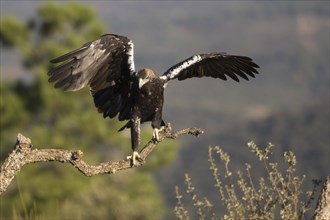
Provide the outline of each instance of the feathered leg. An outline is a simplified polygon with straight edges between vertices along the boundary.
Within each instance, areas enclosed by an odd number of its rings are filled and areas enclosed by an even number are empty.
[[[151,123],[153,130],[153,138],[158,141],[159,141],[159,132],[163,130],[164,128],[165,123],[163,122],[162,118],[162,114],[161,110],[157,110],[155,114],[152,121],[152,125]]]
[[[133,117],[131,125],[131,144],[133,152],[132,155],[127,157],[127,159],[131,159],[132,161],[133,166],[136,165],[136,159],[141,159],[141,158],[137,150],[140,142],[140,117]]]

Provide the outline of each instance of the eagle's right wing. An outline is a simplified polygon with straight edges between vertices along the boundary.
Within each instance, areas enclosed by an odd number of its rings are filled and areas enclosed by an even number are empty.
[[[52,63],[64,63],[54,68],[49,71],[49,82],[55,82],[55,88],[63,88],[64,91],[76,91],[88,85],[93,96],[95,105],[101,113],[103,111],[103,116],[113,118],[120,112],[119,120],[126,120],[130,118],[131,99],[130,95],[132,83],[132,79],[136,76],[133,55],[133,44],[131,40],[125,37],[117,35],[107,34],[96,40],[85,44],[80,48],[52,60]]]

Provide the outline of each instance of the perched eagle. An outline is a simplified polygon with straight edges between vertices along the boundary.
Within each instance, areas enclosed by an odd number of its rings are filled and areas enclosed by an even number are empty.
[[[158,132],[162,129],[165,124],[162,118],[162,112],[164,100],[164,89],[168,82],[173,79],[183,80],[194,77],[208,77],[219,78],[225,81],[227,76],[238,82],[239,80],[238,76],[248,81],[248,76],[253,77],[258,73],[259,66],[253,62],[251,58],[244,56],[229,55],[223,52],[217,52],[195,55],[175,65],[167,70],[163,75],[159,77],[150,69],[135,70],[133,51],[134,46],[132,41],[126,37],[113,34],[107,34],[94,41],[89,42],[85,44],[80,48],[52,60],[51,63],[64,63],[48,71],[50,83],[55,82],[55,88],[63,88],[64,91],[74,91],[79,90],[88,85],[94,100],[94,103],[99,112],[103,112],[103,117],[113,118],[118,115],[120,121],[128,121],[119,131],[129,127],[131,131],[131,146],[134,153],[130,157],[134,166],[140,157],[137,150],[140,140],[140,124],[145,122],[150,121],[153,129],[153,138],[158,140]]]

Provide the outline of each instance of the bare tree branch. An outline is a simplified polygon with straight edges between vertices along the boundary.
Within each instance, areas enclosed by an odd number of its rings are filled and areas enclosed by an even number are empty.
[[[118,171],[126,169],[132,168],[131,160],[123,160],[116,162],[101,163],[97,165],[90,165],[82,160],[83,152],[79,150],[74,151],[59,149],[38,149],[33,147],[30,139],[18,133],[16,145],[13,150],[5,160],[1,166],[0,177],[0,194],[6,191],[11,182],[24,165],[31,163],[56,161],[64,163],[70,163],[86,176],[92,176],[105,173],[113,174]],[[145,163],[147,157],[158,144],[166,138],[174,139],[182,135],[189,134],[197,136],[204,132],[198,128],[188,128],[173,132],[169,123],[159,134],[159,142],[153,139],[149,141],[140,153],[141,159],[135,167],[141,166]]]

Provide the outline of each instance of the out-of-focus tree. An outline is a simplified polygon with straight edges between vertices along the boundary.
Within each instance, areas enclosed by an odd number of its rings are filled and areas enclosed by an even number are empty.
[[[59,4],[55,3],[45,3],[38,9],[36,18],[28,21],[21,21],[11,16],[1,17],[1,28],[0,35],[1,43],[6,49],[14,48],[20,52],[23,66],[33,73],[31,82],[2,82],[0,91],[1,161],[12,148],[17,133],[21,132],[32,138],[39,147],[55,147],[80,149],[85,152],[84,158],[91,163],[110,160],[121,159],[131,151],[127,133],[116,133],[121,124],[115,120],[104,120],[95,108],[88,89],[73,93],[65,93],[59,90],[55,90],[47,81],[47,71],[51,66],[49,60],[71,50],[81,46],[85,42],[95,39],[105,33],[104,24],[98,19],[94,10],[89,7],[76,3]],[[109,219],[148,218],[160,218],[164,212],[164,207],[162,199],[151,174],[150,170],[170,162],[176,156],[176,148],[174,144],[167,142],[166,147],[158,148],[145,168],[122,172],[109,176],[100,176],[87,178],[68,165],[56,164],[37,164],[28,166],[18,175],[16,184],[12,184],[1,199],[1,218],[24,217],[54,218],[87,219],[105,218]]]

